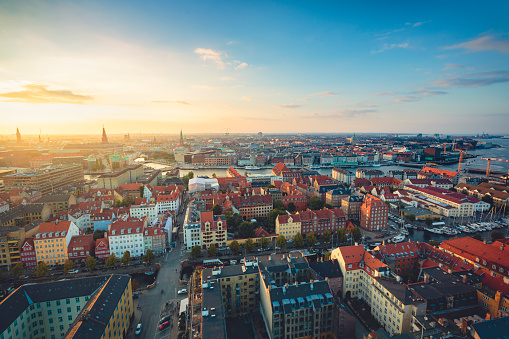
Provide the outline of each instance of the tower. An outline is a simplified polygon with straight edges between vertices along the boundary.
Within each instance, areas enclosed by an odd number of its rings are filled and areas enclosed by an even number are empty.
[[[41,128],[40,130],[39,139],[39,143],[42,143],[41,132]]]
[[[104,144],[108,144],[108,138],[103,124],[102,139],[102,143]]]
[[[183,143],[183,135],[182,130],[181,128],[180,135],[180,144],[182,147]]]
[[[20,145],[22,141],[21,139],[21,135],[18,127],[17,126],[16,136],[18,145],[19,143]]]

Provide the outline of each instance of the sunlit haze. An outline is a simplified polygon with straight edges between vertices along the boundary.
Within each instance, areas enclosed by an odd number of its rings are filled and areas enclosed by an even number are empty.
[[[22,134],[99,134],[104,124],[109,133],[177,133],[182,129],[188,133],[321,132],[432,133],[509,133],[509,5],[508,1],[462,2],[437,1],[419,2],[369,2],[234,1],[0,1],[0,134],[13,136],[18,125]]]

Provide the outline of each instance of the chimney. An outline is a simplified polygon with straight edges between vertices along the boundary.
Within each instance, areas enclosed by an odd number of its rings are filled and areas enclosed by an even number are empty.
[[[500,250],[502,250],[503,252],[505,245],[503,242],[500,246]]]
[[[485,320],[490,320],[491,319],[491,315],[488,311],[486,314]]]
[[[462,280],[462,281],[465,285],[467,282],[467,276],[466,275],[467,274],[463,275]]]
[[[424,282],[425,284],[429,284],[429,276],[426,274],[424,274]]]
[[[487,244],[486,240],[483,240],[483,244]]]
[[[461,332],[464,334],[466,334],[467,330],[467,324],[468,326],[467,319],[468,318],[464,317],[462,318],[461,319]]]

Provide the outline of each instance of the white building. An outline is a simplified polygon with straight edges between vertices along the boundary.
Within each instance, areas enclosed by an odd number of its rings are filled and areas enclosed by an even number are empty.
[[[161,213],[165,213],[169,210],[173,211],[178,212],[178,211],[180,207],[180,195],[178,191],[175,191],[170,194],[162,194],[158,195],[156,199],[156,203],[158,206],[158,212]]]
[[[143,232],[147,222],[148,222],[146,218],[139,220],[129,220],[131,221],[118,220],[112,223],[108,232],[107,235],[109,242],[110,253],[113,254],[120,259],[126,251],[129,251],[131,257],[139,257],[145,254],[144,245]]]
[[[68,215],[68,220],[74,222],[78,228],[84,232],[90,229],[91,227],[91,223],[90,214],[78,210],[76,211],[70,211]]]
[[[156,203],[148,203],[150,204],[131,205],[130,210],[130,216],[133,218],[141,218],[147,216],[149,217],[149,223],[153,220],[158,216],[159,212],[159,205]]]
[[[189,180],[189,184],[188,185],[189,189],[189,193],[193,193],[198,191],[202,191],[210,189],[214,189],[219,190],[219,185],[217,179],[213,178],[214,179],[196,177],[198,178],[193,178]]]
[[[201,247],[201,226],[200,211],[196,207],[192,201],[188,206],[185,218],[183,227],[184,239],[184,243],[185,247],[189,250],[193,247],[197,245]]]

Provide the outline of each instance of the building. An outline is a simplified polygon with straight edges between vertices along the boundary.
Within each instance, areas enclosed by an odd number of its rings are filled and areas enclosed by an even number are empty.
[[[158,216],[160,212],[159,209],[159,205],[156,203],[143,203],[138,205],[134,205],[134,204],[130,206],[130,216],[133,218],[139,218],[148,217],[149,221],[150,222],[151,222]]]
[[[351,195],[351,196],[341,199],[341,208],[343,211],[345,215],[348,220],[359,220],[360,218],[360,212],[364,197],[362,196]]]
[[[299,214],[295,214],[293,215],[279,215],[276,220],[275,233],[284,236],[286,240],[292,240],[297,233],[302,233],[301,223]]]
[[[46,222],[40,225],[34,239],[34,244],[36,252],[37,261],[43,261],[49,265],[62,264],[68,259],[68,247],[73,236],[78,236],[81,232],[77,226],[73,222],[67,221]]]
[[[427,178],[425,179],[407,179],[403,181],[404,186],[405,185],[411,185],[419,187],[424,188],[429,186],[442,188],[445,189],[449,189],[453,187],[454,186],[451,180],[447,179],[431,179]]]
[[[323,280],[327,281],[334,297],[339,299],[342,295],[341,288],[343,284],[343,276],[337,260],[324,260],[326,261],[310,262],[309,263],[313,280]]]
[[[4,185],[7,192],[11,191],[15,189],[31,190],[35,190],[40,192],[44,195],[48,194],[54,191],[67,186],[76,181],[82,180],[84,179],[83,168],[81,165],[71,165],[69,166],[49,167],[44,169],[28,173],[19,173],[8,175],[3,177]]]
[[[388,220],[389,208],[386,203],[378,198],[371,195],[367,194],[361,207],[360,214],[360,227],[361,227],[369,231],[374,231],[383,230],[387,229],[388,224]]]
[[[53,194],[51,195],[46,195],[37,200],[36,203],[47,204],[51,209],[51,213],[55,213],[59,211],[67,211],[71,205],[73,205],[77,203],[75,195],[69,194]]]
[[[124,168],[115,172],[111,173],[104,174],[98,177],[97,182],[97,188],[104,188],[115,189],[119,187],[123,184],[130,183],[135,183],[139,177],[143,177],[144,173],[143,165],[131,165]]]
[[[373,251],[376,258],[377,258],[389,266],[391,270],[400,276],[405,276],[413,272],[419,268],[420,251],[416,242],[411,241],[405,242],[393,244],[385,244],[377,246]]]
[[[208,249],[213,243],[217,248],[226,246],[227,238],[227,228],[226,217],[223,215],[213,215],[213,211],[209,211],[205,212],[201,212],[200,216],[201,230],[201,247],[204,249]]]
[[[107,231],[107,236],[109,243],[110,254],[115,254],[116,258],[121,258],[126,251],[129,251],[131,257],[140,257],[145,254],[143,236],[144,227],[147,225],[147,218],[142,219],[118,220],[112,223],[108,232]]]
[[[350,196],[351,192],[350,190],[342,187],[340,187],[326,192],[326,195],[325,202],[335,208],[337,208],[341,207],[341,205],[342,199],[347,198]]]
[[[43,221],[47,221],[49,219],[51,212],[51,208],[46,204],[41,204],[38,203],[34,204],[24,204],[16,206],[3,213],[0,214],[0,226],[15,226],[22,227],[26,225],[30,224],[39,220]]]
[[[37,259],[35,250],[34,239],[32,238],[27,238],[24,243],[21,249],[20,257],[25,269],[29,270],[37,268],[36,267],[37,263]]]
[[[259,218],[266,218],[273,207],[272,199],[270,195],[252,195],[248,196],[240,196],[234,197],[230,199],[233,204],[239,212],[243,219],[244,220],[249,220]]]
[[[184,246],[189,250],[196,246],[201,246],[201,222],[200,213],[201,213],[196,204],[196,200],[189,203],[186,213],[183,225],[184,240]]]
[[[168,234],[166,230],[161,227],[146,227],[143,234],[144,248],[145,254],[147,250],[150,249],[156,254],[161,254],[165,252],[168,244]]]
[[[21,247],[25,240],[25,229],[20,227],[12,226],[6,227],[0,227],[0,269],[3,271],[8,271],[17,263],[21,261],[20,253]]]
[[[68,254],[69,260],[78,263],[84,263],[89,256],[94,256],[95,252],[95,242],[93,238],[93,234],[88,234],[86,235],[81,235],[72,237],[70,242],[68,246]]]
[[[332,169],[332,173],[331,175],[333,179],[341,183],[345,184],[349,186],[354,178],[355,178],[355,174],[353,172],[340,168],[335,167]]]
[[[109,243],[108,238],[100,238],[95,241],[95,257],[99,260],[105,260],[110,256]]]
[[[497,207],[509,206],[509,188],[505,186],[491,184],[489,183],[482,183],[478,185],[473,185],[464,183],[460,183],[455,187],[456,191],[473,196],[482,199],[485,197],[493,199],[493,204]]]

